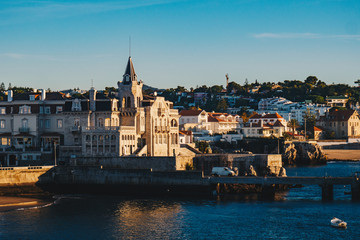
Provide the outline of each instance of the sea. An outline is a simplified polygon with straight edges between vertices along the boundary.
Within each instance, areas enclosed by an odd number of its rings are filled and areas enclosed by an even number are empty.
[[[301,188],[292,188],[273,201],[261,201],[253,198],[223,197],[195,198],[189,196],[178,198],[152,197],[112,196],[82,195],[57,195],[51,204],[29,208],[20,208],[0,213],[0,239],[360,239],[360,202],[351,202],[351,195],[345,194],[351,190],[349,186],[335,186],[334,191],[334,201],[324,203],[321,199],[321,189],[317,186],[305,186]],[[360,162],[330,162],[326,165],[314,167],[299,167],[287,168],[287,176],[350,176],[355,172],[360,172]],[[349,223],[347,229],[331,228],[330,223],[331,217],[337,217]]]

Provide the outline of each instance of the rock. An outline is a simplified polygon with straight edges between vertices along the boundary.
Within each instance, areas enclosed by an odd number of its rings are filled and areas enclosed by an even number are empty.
[[[287,177],[286,173],[286,169],[283,167],[281,167],[279,172],[278,176],[283,177]]]
[[[286,165],[314,165],[325,164],[327,158],[324,152],[321,147],[317,144],[316,143],[302,142],[291,142],[293,143],[288,143],[284,145],[283,160],[283,164]]]
[[[247,172],[247,176],[257,176],[257,173],[252,165],[250,165],[248,171]]]

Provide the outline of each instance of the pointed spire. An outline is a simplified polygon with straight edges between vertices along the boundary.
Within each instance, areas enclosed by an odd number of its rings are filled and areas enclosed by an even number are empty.
[[[133,63],[131,57],[129,57],[127,65],[125,72],[123,76],[123,83],[130,83],[132,81],[137,81],[137,76],[134,69]]]

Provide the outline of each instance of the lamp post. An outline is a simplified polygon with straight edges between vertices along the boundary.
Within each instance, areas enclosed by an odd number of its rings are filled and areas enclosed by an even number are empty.
[[[57,166],[56,151],[56,141],[54,141],[54,166]]]

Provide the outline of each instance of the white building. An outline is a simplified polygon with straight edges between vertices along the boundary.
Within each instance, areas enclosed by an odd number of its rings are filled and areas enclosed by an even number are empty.
[[[283,135],[287,130],[287,121],[278,114],[276,112],[275,114],[271,114],[261,115],[257,114],[251,117],[247,123],[245,123],[242,129],[245,138],[246,137],[269,137],[273,136],[278,138],[283,136]]]

